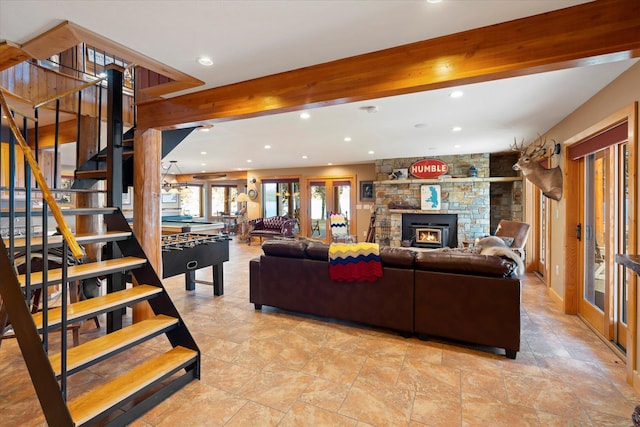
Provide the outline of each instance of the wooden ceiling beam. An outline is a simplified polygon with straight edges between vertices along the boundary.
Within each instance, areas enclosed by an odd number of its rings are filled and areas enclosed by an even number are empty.
[[[568,8],[402,46],[325,63],[159,101],[138,105],[138,128],[168,128],[194,126],[209,123],[245,118],[396,95],[607,62],[640,56],[640,0],[600,0]]]

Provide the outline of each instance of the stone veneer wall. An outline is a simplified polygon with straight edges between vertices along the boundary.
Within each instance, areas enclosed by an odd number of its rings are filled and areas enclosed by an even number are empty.
[[[523,217],[522,207],[522,181],[516,181],[512,182],[492,182],[490,186],[491,211],[490,216],[490,223],[492,231],[496,229],[501,219],[506,219],[522,221]],[[490,166],[491,176],[500,177],[518,177],[520,173],[513,169],[513,165],[517,162],[520,153],[512,152],[510,153],[491,154],[490,159]]]
[[[401,245],[402,213],[453,213],[458,215],[458,243],[471,242],[477,238],[490,234],[490,183],[482,179],[490,176],[490,154],[472,154],[470,155],[454,155],[436,157],[448,164],[451,178],[436,180],[413,179],[399,180],[389,180],[388,176],[394,169],[407,168],[416,161],[425,157],[376,160],[375,202],[376,214],[376,242],[386,245],[397,246]],[[407,206],[420,206],[420,194],[421,186],[427,183],[441,185],[441,210],[426,211],[411,209],[388,209],[390,203]],[[473,165],[477,170],[477,178],[468,178],[468,169]]]

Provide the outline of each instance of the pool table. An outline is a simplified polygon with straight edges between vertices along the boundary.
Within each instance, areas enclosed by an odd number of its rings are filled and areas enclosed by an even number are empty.
[[[220,233],[224,228],[224,222],[213,222],[191,221],[162,221],[162,234],[172,234],[190,232],[215,234]]]

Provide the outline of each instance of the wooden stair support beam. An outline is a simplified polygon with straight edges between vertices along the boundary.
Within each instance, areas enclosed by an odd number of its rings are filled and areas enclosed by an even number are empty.
[[[134,154],[133,158],[134,164],[134,182],[135,186],[134,199],[133,229],[151,265],[157,271],[159,276],[162,277],[161,226],[161,205],[160,201],[161,183],[161,170],[162,132],[155,130],[149,130],[141,132],[136,129],[134,136]],[[133,321],[137,322],[151,316],[153,312],[148,304],[144,303],[133,306]]]
[[[69,410],[76,425],[81,425],[90,421],[101,414],[117,406],[148,386],[165,378],[190,364],[195,363],[198,352],[181,347],[176,347],[168,352],[155,357],[137,366],[126,374],[115,379],[78,397],[68,404]]]
[[[600,0],[507,22],[325,63],[150,103],[138,106],[137,126],[141,129],[152,128],[164,129],[178,125],[184,127],[266,115],[398,95],[569,68],[589,64],[597,64],[640,56],[640,3],[636,0]]]
[[[72,281],[81,280],[90,277],[96,277],[104,274],[108,274],[114,272],[128,270],[136,268],[146,263],[146,259],[134,257],[125,257],[121,258],[83,264],[74,265],[67,268],[67,277],[68,281]],[[48,270],[48,280],[49,284],[58,283],[62,280],[62,268],[57,269],[52,269]],[[31,286],[37,286],[42,284],[43,275],[42,272],[32,272],[30,276],[31,280]],[[17,277],[22,287],[26,282],[26,275],[22,274]]]
[[[23,151],[25,157],[30,166],[36,181],[42,192],[43,197],[50,209],[56,221],[61,233],[64,237],[68,244],[71,252],[78,260],[84,255],[82,250],[76,241],[71,231],[66,222],[59,206],[56,202],[42,173],[34,157],[30,148],[18,128],[7,104],[3,92],[2,88],[0,88],[0,104],[2,107],[2,111],[6,113],[8,123],[15,137]]]
[[[82,368],[96,363],[108,356],[116,354],[124,350],[128,347],[134,345],[159,334],[178,324],[178,319],[163,315],[158,315],[143,321],[84,343],[68,350],[67,357],[67,370],[70,374]],[[61,372],[61,354],[58,353],[49,357],[56,376],[59,376]]]
[[[68,305],[68,321],[72,322],[88,318],[94,315],[125,306],[156,296],[162,292],[162,288],[149,285],[141,285],[135,287],[89,299],[81,301]],[[55,327],[61,323],[61,308],[57,307],[48,310],[48,327]],[[42,329],[43,316],[42,312],[33,313],[33,321],[37,329]]]

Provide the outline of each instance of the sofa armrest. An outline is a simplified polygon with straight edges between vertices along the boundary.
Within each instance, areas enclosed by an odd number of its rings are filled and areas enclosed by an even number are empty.
[[[263,218],[257,218],[252,220],[249,222],[252,231],[255,230],[260,230],[264,229],[264,225]]]
[[[287,219],[283,224],[281,228],[281,232],[284,237],[293,237],[294,235],[294,229],[297,222],[295,219]]]

